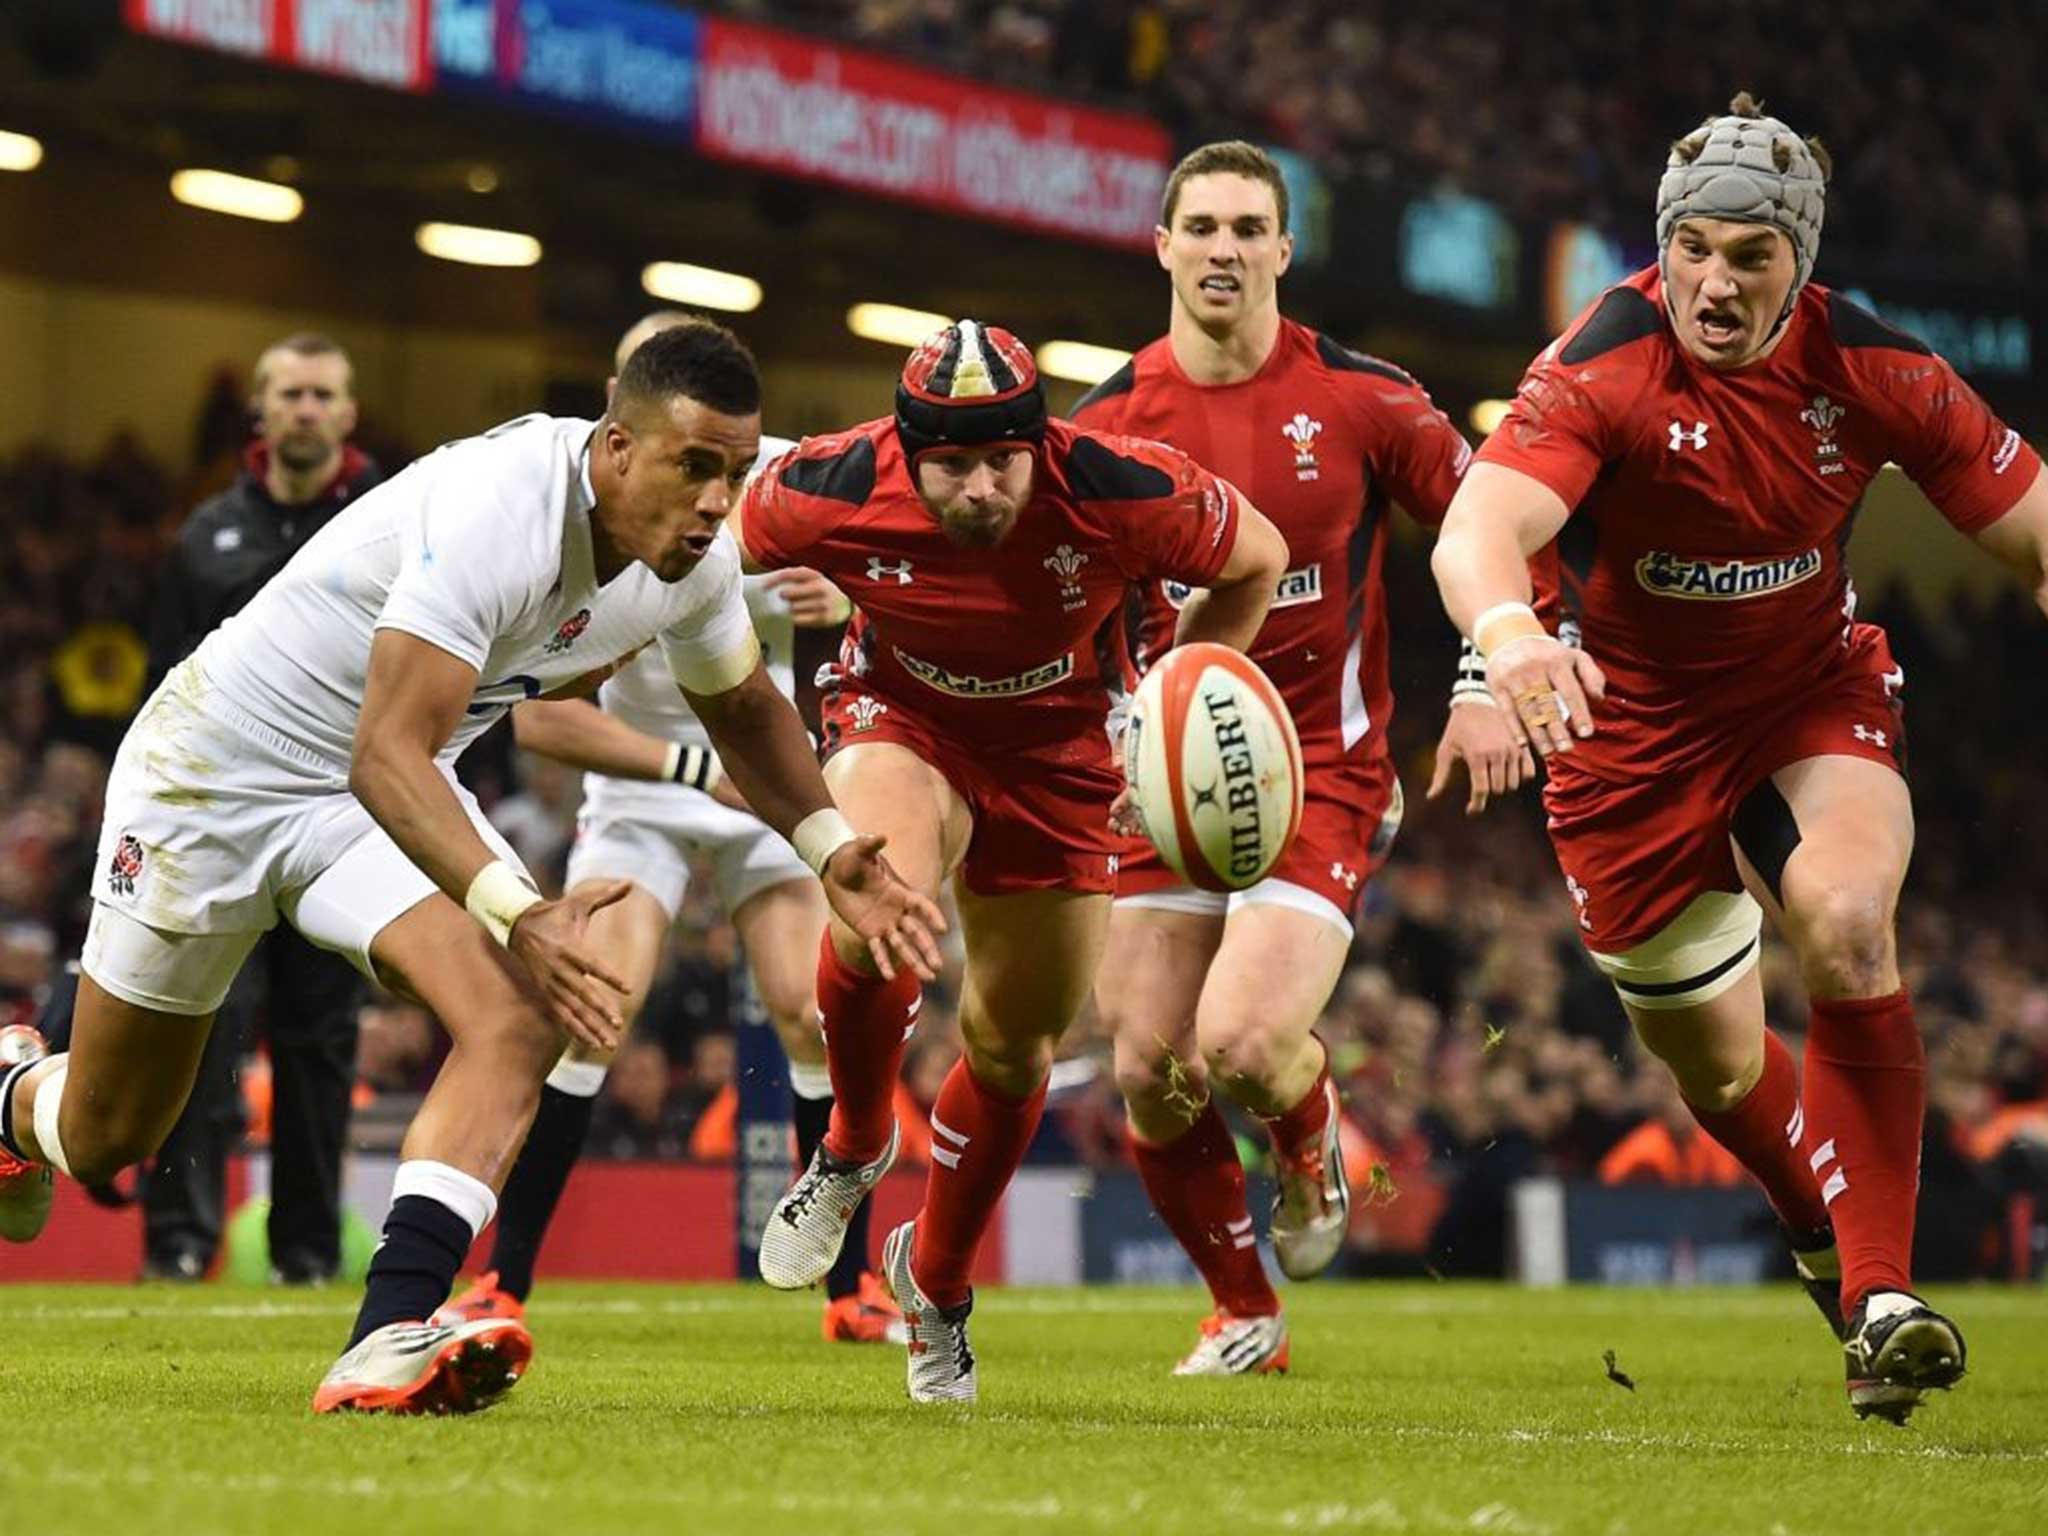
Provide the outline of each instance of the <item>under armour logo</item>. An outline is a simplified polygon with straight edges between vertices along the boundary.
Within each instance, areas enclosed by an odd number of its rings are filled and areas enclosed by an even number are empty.
[[[1889,746],[1886,732],[1860,724],[1855,724],[1852,728],[1852,734],[1856,740],[1884,749]]]
[[[887,578],[893,578],[898,585],[909,585],[913,582],[911,561],[886,562],[878,557],[870,557],[867,562],[866,573],[869,580],[879,582]]]
[[[1332,879],[1342,884],[1353,893],[1358,889],[1360,877],[1357,871],[1343,866],[1340,862],[1334,861],[1330,867],[1330,874]]]
[[[1696,451],[1705,449],[1710,424],[1702,420],[1696,422],[1690,431],[1685,430],[1679,421],[1673,420],[1668,425],[1670,451],[1677,451],[1688,445]]]

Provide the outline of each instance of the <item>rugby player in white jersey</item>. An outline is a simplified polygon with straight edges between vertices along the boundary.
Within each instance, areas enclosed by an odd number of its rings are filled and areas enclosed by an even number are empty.
[[[437,1012],[454,1045],[406,1137],[391,1207],[350,1344],[314,1395],[314,1410],[466,1411],[487,1406],[518,1380],[532,1343],[516,1318],[429,1325],[474,1237],[487,1222],[565,1035],[606,1051],[619,1041],[625,984],[589,941],[589,917],[629,892],[619,881],[546,902],[452,774],[454,757],[516,702],[590,687],[653,639],[749,804],[805,856],[839,916],[870,942],[877,965],[935,973],[940,917],[835,810],[798,715],[768,677],[741,594],[737,551],[719,529],[758,451],[759,381],[750,353],[727,331],[704,323],[657,335],[635,352],[601,421],[529,416],[438,450],[337,516],[242,610],[164,680],[124,739],[111,775],[71,1050],[0,1075],[0,1149],[26,1169],[0,1185],[0,1231],[19,1239],[41,1226],[31,1207],[48,1201],[45,1165],[92,1183],[149,1154],[181,1111],[217,1004],[260,934],[281,918]]]
[[[592,917],[590,940],[626,982],[628,1025],[643,1009],[685,892],[692,852],[708,857],[719,901],[738,933],[757,995],[787,1054],[799,1162],[807,1164],[828,1123],[833,1100],[815,1002],[816,951],[828,914],[819,882],[787,841],[747,809],[726,780],[709,736],[650,648],[604,683],[597,706],[583,700],[531,701],[515,708],[512,723],[521,746],[589,772],[566,882],[570,892],[625,879],[633,889]],[[544,1083],[534,1123],[501,1196],[488,1271],[435,1314],[437,1323],[524,1314],[539,1250],[589,1129],[611,1056],[573,1040]],[[849,616],[850,602],[817,572],[794,568],[744,579],[744,591],[769,674],[783,694],[793,696],[796,627],[834,628]],[[864,1201],[854,1216],[840,1260],[826,1278],[823,1337],[843,1342],[900,1342],[900,1312],[876,1277],[866,1272],[868,1206]],[[631,353],[652,334],[695,322],[685,311],[663,310],[644,316],[619,341],[608,398]],[[764,436],[758,461],[766,462],[796,444]]]

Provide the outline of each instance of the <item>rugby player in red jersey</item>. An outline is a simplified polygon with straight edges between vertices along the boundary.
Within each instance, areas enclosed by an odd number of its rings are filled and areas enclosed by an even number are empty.
[[[1668,1063],[1701,1125],[1746,1164],[1767,1191],[1843,1344],[1852,1407],[1902,1423],[1930,1388],[1952,1386],[1966,1367],[1961,1332],[1913,1292],[1909,1267],[1925,1094],[1922,1044],[1897,963],[1893,915],[1913,843],[1897,668],[1880,629],[1857,622],[1843,550],[1860,496],[1889,459],[1910,475],[1954,526],[2018,571],[2048,607],[2048,487],[2039,458],[1933,351],[1810,278],[1821,228],[1828,157],[1744,95],[1675,144],[1657,194],[1660,262],[1611,289],[1530,367],[1511,413],[1482,449],[1450,509],[1433,561],[1448,611],[1487,657],[1488,685],[1548,763],[1548,823],[1588,951],[1616,986],[1643,1042]],[[1764,910],[1795,949],[1812,1002],[1802,1088],[1789,1051],[1767,1028],[1756,961]],[[1527,553],[1555,540],[1583,650],[1562,647],[1528,613]]]
[[[960,1016],[965,1049],[931,1112],[933,1161],[923,1209],[884,1243],[884,1269],[910,1330],[909,1391],[916,1401],[972,1400],[977,1376],[967,1337],[970,1266],[981,1236],[1036,1129],[1053,1049],[1086,998],[1102,951],[1122,837],[1109,824],[1122,781],[1112,756],[1108,714],[1123,680],[1122,612],[1129,587],[1171,578],[1207,590],[1182,610],[1179,639],[1249,645],[1288,563],[1285,541],[1239,492],[1171,447],[1049,421],[1031,355],[1010,333],[963,319],[913,352],[898,386],[895,415],[805,443],[760,474],[734,514],[735,531],[750,566],[816,568],[848,593],[860,610],[822,696],[828,780],[853,816],[880,829],[902,878],[924,893],[953,876],[967,956]],[[884,980],[854,932],[834,921],[820,950],[818,995],[836,1101],[825,1143],[770,1217],[760,1245],[763,1278],[784,1289],[809,1285],[832,1265],[851,1209],[889,1166],[897,1143],[891,1099],[920,988],[907,968]]]
[[[1260,1263],[1238,1151],[1210,1091],[1217,1088],[1265,1121],[1281,1185],[1270,1232],[1282,1271],[1301,1280],[1327,1268],[1345,1238],[1349,1207],[1327,1051],[1311,1031],[1339,978],[1352,938],[1351,915],[1363,885],[1387,853],[1401,817],[1402,796],[1384,737],[1392,708],[1381,572],[1392,505],[1433,526],[1442,519],[1471,451],[1410,375],[1281,316],[1276,287],[1292,256],[1285,182],[1270,155],[1246,142],[1215,142],[1188,154],[1169,177],[1156,242],[1172,291],[1169,330],[1083,399],[1073,415],[1078,424],[1170,442],[1253,497],[1287,539],[1291,561],[1251,653],[1281,691],[1299,730],[1307,776],[1302,830],[1267,878],[1230,896],[1188,887],[1142,842],[1124,850],[1096,1007],[1113,1034],[1134,1157],[1155,1207],[1207,1281],[1215,1306],[1177,1374],[1222,1375],[1285,1370],[1291,1352],[1279,1300]],[[1452,709],[1433,794],[1456,759],[1468,763],[1474,808],[1534,768],[1489,695],[1479,706]],[[1164,580],[1143,587],[1139,666],[1171,644],[1188,586]]]

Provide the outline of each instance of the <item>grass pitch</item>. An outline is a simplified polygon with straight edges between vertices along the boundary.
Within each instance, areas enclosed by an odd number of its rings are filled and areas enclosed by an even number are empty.
[[[2037,1533],[2048,1528],[2048,1293],[1941,1290],[1969,1337],[1973,1372],[1904,1431],[1854,1420],[1845,1405],[1837,1352],[1797,1291],[1557,1292],[1460,1285],[1317,1285],[1289,1291],[1296,1369],[1287,1379],[1176,1381],[1167,1375],[1202,1309],[1193,1291],[985,1291],[975,1321],[983,1400],[973,1409],[911,1407],[898,1350],[820,1343],[815,1301],[750,1287],[544,1286],[532,1318],[539,1346],[530,1376],[498,1409],[465,1420],[312,1419],[309,1394],[342,1342],[354,1298],[231,1288],[0,1287],[0,1524],[45,1536],[166,1531],[356,1536],[615,1532],[968,1536],[981,1532],[1213,1533],[1244,1531],[1711,1533]],[[1608,1379],[1606,1350],[1636,1390]]]

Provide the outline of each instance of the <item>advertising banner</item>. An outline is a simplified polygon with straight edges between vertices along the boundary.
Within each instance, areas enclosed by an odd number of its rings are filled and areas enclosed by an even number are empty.
[[[910,201],[956,213],[1134,249],[1149,249],[1171,148],[1165,129],[1143,117],[1076,107],[761,28],[706,17],[702,25],[699,146],[706,155]]]

